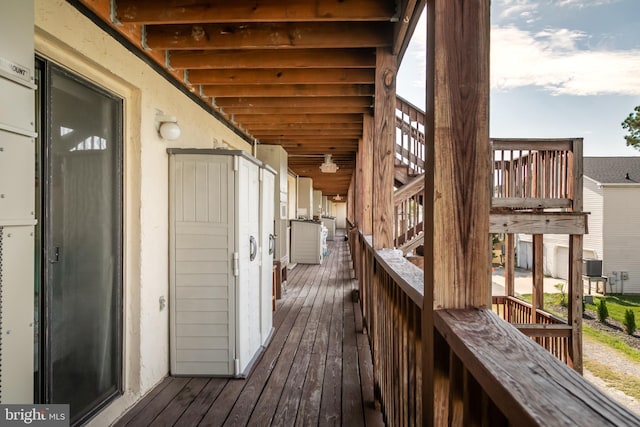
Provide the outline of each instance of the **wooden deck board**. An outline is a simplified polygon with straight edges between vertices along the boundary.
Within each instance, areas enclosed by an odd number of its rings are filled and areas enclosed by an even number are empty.
[[[347,243],[340,238],[329,243],[330,254],[321,265],[298,265],[288,273],[288,286],[274,313],[275,332],[271,341],[246,379],[204,378],[167,378],[154,389],[117,422],[116,426],[173,425],[183,426],[302,425],[380,425],[382,418],[373,400],[372,368],[367,336],[362,334],[360,308],[352,299],[354,285]]]

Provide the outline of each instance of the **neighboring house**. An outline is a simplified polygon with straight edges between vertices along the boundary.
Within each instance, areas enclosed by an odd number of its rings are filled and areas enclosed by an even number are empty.
[[[588,224],[589,234],[584,236],[583,259],[593,258],[602,260],[602,275],[610,279],[606,290],[618,293],[640,293],[640,157],[584,157],[584,179],[583,183],[584,211],[590,213]],[[568,236],[544,236],[544,272],[551,276],[566,279],[568,274]],[[528,235],[518,235],[516,245],[517,266],[523,268],[532,268],[532,237]]]

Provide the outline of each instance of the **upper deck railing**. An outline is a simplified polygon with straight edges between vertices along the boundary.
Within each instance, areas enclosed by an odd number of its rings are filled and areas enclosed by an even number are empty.
[[[562,208],[574,211],[575,179],[582,171],[581,140],[564,139],[560,140],[526,139],[491,139],[493,158],[493,195],[491,203],[492,209],[532,210],[557,209]],[[577,156],[577,150],[581,150]]]
[[[425,140],[425,113],[417,107],[397,95],[396,100],[396,154],[395,161],[396,165],[402,165],[408,167],[408,174],[414,176],[424,173],[424,160],[426,155]]]

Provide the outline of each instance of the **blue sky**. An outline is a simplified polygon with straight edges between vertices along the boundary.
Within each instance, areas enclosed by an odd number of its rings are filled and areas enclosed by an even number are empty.
[[[620,124],[640,101],[640,0],[492,0],[490,137],[584,137],[584,156],[640,156],[640,151],[627,147],[624,140],[625,133]],[[404,57],[397,80],[397,94],[424,109],[425,89],[425,26],[422,20]]]

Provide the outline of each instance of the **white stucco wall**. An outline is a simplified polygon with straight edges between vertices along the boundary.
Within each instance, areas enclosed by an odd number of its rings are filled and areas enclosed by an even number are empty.
[[[142,61],[97,27],[63,0],[35,0],[35,35],[37,53],[67,68],[123,98],[125,107],[125,258],[125,396],[108,407],[92,422],[96,425],[106,425],[167,375],[169,367],[168,330],[168,308],[160,309],[159,299],[168,297],[168,160],[166,149],[170,147],[213,147],[214,138],[235,148],[250,151],[250,146],[231,130],[193,102]],[[157,110],[176,116],[183,134],[177,141],[168,142],[158,138],[154,121]]]

